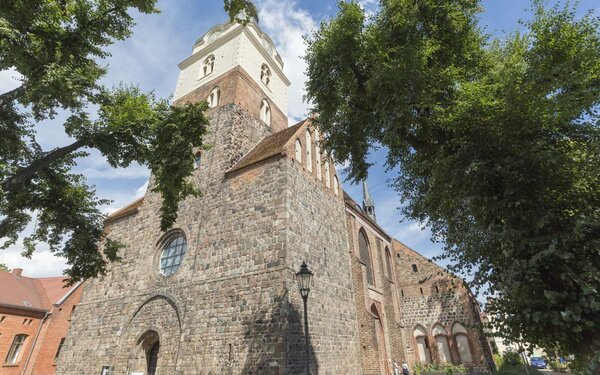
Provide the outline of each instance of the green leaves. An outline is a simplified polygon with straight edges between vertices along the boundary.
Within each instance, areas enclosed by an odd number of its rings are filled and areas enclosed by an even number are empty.
[[[474,288],[488,287],[494,300],[489,312],[503,317],[498,327],[506,337],[548,347],[557,344],[582,356],[600,348],[600,341],[593,332],[600,332],[598,292],[600,285],[600,116],[600,30],[598,17],[590,13],[578,20],[570,8],[545,9],[540,2],[534,2],[535,16],[524,33],[512,35],[505,41],[487,41],[477,25],[478,1],[422,1],[386,0],[373,18],[368,20],[357,3],[340,3],[338,15],[309,37],[306,59],[308,66],[307,98],[314,103],[313,110],[326,139],[325,145],[340,162],[350,161],[349,179],[360,180],[366,175],[369,165],[364,159],[372,147],[384,146],[388,151],[387,166],[400,171],[393,183],[405,205],[404,215],[429,225],[435,238],[446,243],[444,256],[454,262],[450,269],[458,273],[473,271]]]
[[[227,13],[229,17],[230,22],[237,22],[245,25],[248,21],[249,22],[254,18],[258,23],[258,13],[256,8],[252,1],[248,0],[224,0],[224,9]]]
[[[0,129],[3,139],[0,145],[0,236],[3,248],[13,245],[34,216],[36,221],[34,233],[24,239],[24,256],[31,257],[38,242],[48,243],[51,251],[66,258],[69,266],[66,272],[72,282],[106,273],[108,262],[117,261],[122,245],[107,237],[103,227],[104,216],[99,208],[108,202],[96,198],[94,190],[88,186],[83,176],[72,173],[76,158],[87,155],[82,149],[97,148],[112,167],[126,167],[135,162],[149,166],[156,178],[155,190],[163,195],[161,227],[166,231],[176,219],[179,202],[188,196],[198,193],[187,179],[192,173],[192,146],[201,147],[206,129],[205,102],[173,108],[167,100],[158,99],[151,93],[143,93],[137,87],[120,86],[111,90],[98,85],[98,80],[107,72],[101,61],[107,54],[105,47],[130,35],[133,19],[129,13],[132,7],[143,13],[154,13],[156,0],[108,0],[18,1],[0,3],[0,70],[15,69],[22,77],[21,86],[10,92],[0,95]],[[64,124],[66,133],[74,139],[71,144],[45,152],[36,141],[36,122],[53,117],[59,109],[70,115]],[[97,108],[96,116],[89,112]]]

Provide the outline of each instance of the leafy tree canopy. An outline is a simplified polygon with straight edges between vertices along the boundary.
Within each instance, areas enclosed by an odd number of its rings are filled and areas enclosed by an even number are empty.
[[[224,8],[227,13],[229,17],[230,22],[236,22],[244,24],[248,23],[252,18],[258,22],[258,13],[256,8],[252,1],[248,0],[224,0]]]
[[[97,81],[107,73],[101,59],[107,56],[105,48],[117,40],[122,40],[130,35],[133,20],[129,12],[132,8],[147,14],[156,13],[155,0],[68,0],[56,1],[36,0],[0,2],[0,70],[15,69],[22,77],[19,87],[0,95],[0,235],[3,249],[14,244],[35,213],[37,217],[35,231],[24,240],[26,256],[32,256],[37,241],[47,242],[53,252],[66,258],[69,266],[66,272],[73,282],[106,272],[106,262],[118,259],[118,251],[122,245],[110,239],[103,231],[103,216],[98,207],[107,201],[96,199],[94,189],[87,185],[84,177],[71,172],[77,158],[86,155],[86,150],[97,149],[112,167],[126,167],[135,162],[149,166],[154,176],[153,190],[162,194],[161,226],[164,231],[176,220],[179,201],[197,192],[187,179],[193,169],[192,145],[201,146],[207,122],[203,114],[207,103],[190,104],[173,108],[167,101],[133,87],[121,86],[110,89],[101,86]],[[36,130],[42,120],[53,118],[60,109],[70,114],[64,124],[65,132],[73,139],[72,143],[53,150],[44,150],[36,140]],[[98,110],[92,115],[89,111],[90,107]]]
[[[588,359],[600,349],[600,172],[600,21],[591,12],[577,19],[573,7],[547,7],[542,1],[533,1],[533,20],[523,23],[526,30],[501,40],[491,40],[479,30],[477,14],[482,10],[478,0],[381,0],[378,12],[370,19],[356,2],[339,2],[339,13],[307,39],[308,80],[306,88],[320,127],[327,136],[324,144],[340,162],[349,161],[349,179],[357,181],[366,177],[369,165],[365,157],[375,145],[387,148],[387,166],[398,173],[392,182],[403,203],[405,217],[428,224],[437,240],[445,242],[444,257],[452,261],[454,271],[472,273],[474,287],[488,287],[493,300],[488,311],[498,317],[494,324],[508,339],[528,341],[543,347],[557,346]]]
[[[3,263],[0,263],[0,271],[4,271],[6,272],[10,271],[8,267]]]

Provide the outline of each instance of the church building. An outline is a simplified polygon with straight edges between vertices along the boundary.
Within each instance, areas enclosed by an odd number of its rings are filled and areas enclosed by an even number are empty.
[[[152,192],[153,176],[145,197],[112,214],[105,222],[105,230],[114,239],[127,245],[121,252],[122,262],[111,264],[107,275],[86,281],[83,296],[76,309],[58,361],[58,374],[215,375],[238,374],[305,374],[306,344],[307,340],[312,374],[349,375],[388,375],[405,360],[412,369],[419,363],[462,364],[476,372],[487,371],[491,359],[488,345],[479,328],[479,305],[462,282],[387,234],[376,222],[376,208],[365,182],[362,206],[343,191],[333,163],[319,145],[320,135],[309,119],[288,127],[287,109],[288,80],[283,72],[284,63],[272,41],[254,21],[244,25],[235,22],[215,26],[194,44],[191,56],[179,64],[180,73],[174,96],[175,104],[208,100],[209,134],[204,138],[211,148],[194,150],[196,168],[192,179],[202,192],[202,197],[191,197],[181,203],[176,223],[166,234],[160,230],[160,195]],[[304,340],[303,304],[294,275],[305,261],[314,274],[308,302],[309,338]]]

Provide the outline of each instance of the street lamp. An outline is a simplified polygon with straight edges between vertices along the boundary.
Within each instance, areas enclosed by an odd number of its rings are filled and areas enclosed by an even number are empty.
[[[303,261],[299,272],[296,273],[296,277],[301,296],[302,296],[304,305],[304,317],[305,339],[306,361],[306,374],[310,375],[310,368],[309,345],[308,329],[307,308],[307,302],[308,296],[310,291],[311,281],[313,274],[308,268],[305,261]]]

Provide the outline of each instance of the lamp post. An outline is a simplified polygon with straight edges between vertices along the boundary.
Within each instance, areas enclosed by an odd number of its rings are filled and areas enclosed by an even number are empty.
[[[305,339],[306,361],[306,374],[310,375],[310,365],[309,342],[308,330],[307,307],[307,302],[308,296],[310,291],[311,281],[313,274],[308,268],[305,261],[301,266],[300,271],[296,273],[296,277],[301,296],[303,300],[304,306],[304,317]]]

